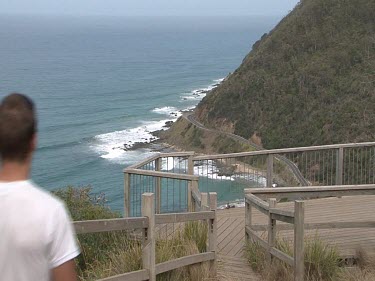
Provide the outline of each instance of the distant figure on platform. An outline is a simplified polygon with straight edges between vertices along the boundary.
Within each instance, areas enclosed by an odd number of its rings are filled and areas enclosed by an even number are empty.
[[[37,137],[37,122],[33,102],[26,96],[19,94],[11,94],[3,99],[0,105],[0,280],[9,281],[73,281],[77,280],[74,259],[79,253],[75,235],[67,212],[64,203],[36,186],[29,178],[33,153],[36,147]]]

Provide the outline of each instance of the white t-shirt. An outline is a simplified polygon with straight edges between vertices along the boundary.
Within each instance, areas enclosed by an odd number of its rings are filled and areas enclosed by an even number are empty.
[[[5,281],[49,281],[51,278],[51,269],[52,269],[76,257],[79,253],[74,231],[65,207],[64,203],[47,192],[40,189],[30,181],[20,181],[7,183],[0,182],[0,279]]]

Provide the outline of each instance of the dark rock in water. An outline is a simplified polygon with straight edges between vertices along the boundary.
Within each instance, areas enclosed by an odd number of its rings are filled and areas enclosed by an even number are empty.
[[[172,121],[168,121],[164,123],[166,124],[162,127],[170,128],[174,122]]]

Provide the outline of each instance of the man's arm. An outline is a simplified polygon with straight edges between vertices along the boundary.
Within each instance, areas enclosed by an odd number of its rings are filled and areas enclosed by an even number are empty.
[[[74,260],[70,260],[57,267],[52,270],[52,280],[55,281],[77,281],[77,277],[75,268],[75,264]]]

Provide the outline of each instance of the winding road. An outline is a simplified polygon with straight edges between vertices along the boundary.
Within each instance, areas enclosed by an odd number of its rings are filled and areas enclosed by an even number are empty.
[[[186,112],[188,113],[183,113],[182,117],[197,127],[203,130],[219,133],[224,134],[233,139],[249,145],[255,149],[256,150],[264,150],[264,148],[240,136],[220,130],[208,128],[206,127],[201,123],[195,119],[194,113],[190,112]],[[303,176],[301,172],[298,168],[295,163],[294,163],[284,156],[278,155],[276,155],[275,158],[285,163],[291,170],[299,182],[301,186],[309,186],[310,184]]]

